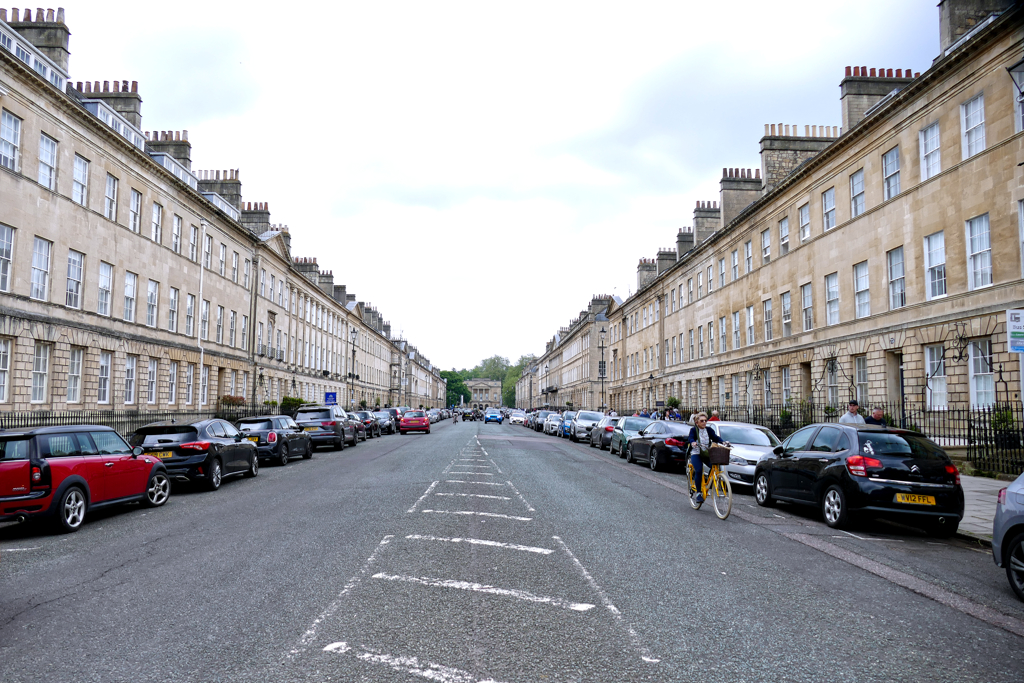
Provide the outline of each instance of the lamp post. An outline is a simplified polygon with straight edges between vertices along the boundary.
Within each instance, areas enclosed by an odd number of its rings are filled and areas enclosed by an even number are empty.
[[[648,401],[651,403],[656,403],[656,396],[654,393],[654,378],[653,374],[649,374],[649,382],[650,386],[649,393],[649,397]],[[655,409],[655,405],[651,405],[652,410]]]
[[[350,407],[354,409],[355,403],[355,381],[359,378],[355,371],[356,369],[356,346],[358,335],[358,330],[353,327],[350,332],[352,348],[352,364],[350,368],[349,376],[351,397],[350,398]]]
[[[602,326],[599,339],[600,341],[599,346],[601,353],[601,359],[599,363],[598,374],[601,381],[601,411],[602,413],[606,411],[605,392],[604,386],[606,374],[606,366],[604,356],[606,329]]]

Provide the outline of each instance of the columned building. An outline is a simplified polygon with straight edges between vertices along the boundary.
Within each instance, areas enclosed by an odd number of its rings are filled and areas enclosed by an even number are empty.
[[[484,409],[490,407],[500,407],[502,404],[502,384],[500,381],[483,378],[474,378],[465,381],[465,385],[471,392],[472,398],[468,405],[475,409]]]

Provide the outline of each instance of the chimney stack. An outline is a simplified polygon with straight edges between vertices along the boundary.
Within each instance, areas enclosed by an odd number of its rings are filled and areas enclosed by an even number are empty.
[[[112,87],[110,81],[103,81],[101,89],[99,81],[95,81],[90,92],[89,81],[85,83],[84,93],[87,95],[86,99],[100,100],[126,119],[131,124],[141,130],[142,121],[141,110],[142,100],[138,92],[138,81],[126,81],[114,81]],[[84,88],[75,86],[82,93]]]
[[[657,272],[659,276],[671,267],[677,260],[677,253],[675,249],[659,249],[656,260]]]
[[[684,255],[694,249],[694,230],[689,227],[685,227],[678,230],[676,244],[676,256],[677,260],[682,259]]]
[[[183,165],[186,169],[191,171],[191,145],[188,139],[188,131],[145,131],[146,142],[145,149],[147,153],[152,154],[164,153],[170,156]]]
[[[638,262],[637,277],[638,291],[641,290],[651,282],[657,278],[657,265],[653,259],[642,259]]]
[[[271,229],[269,208],[267,203],[259,202],[245,202],[240,208],[240,223],[250,231],[253,235],[261,235]],[[287,240],[290,248],[290,235]]]
[[[848,131],[862,120],[869,109],[893,91],[900,90],[914,79],[910,69],[902,70],[898,68],[894,74],[893,69],[861,67],[847,67],[845,76],[840,85],[841,91],[842,131]]]
[[[199,188],[201,192],[213,192],[219,195],[226,201],[240,211],[243,211],[240,176],[239,169],[228,169],[221,171],[197,171],[196,173],[199,178]]]
[[[38,9],[35,21],[32,20],[32,14],[30,9],[24,9],[24,21],[19,21],[19,14],[17,9],[12,10],[12,20],[7,24],[52,61],[66,73],[69,69],[69,40],[70,32],[64,21],[64,8],[59,8],[55,14],[53,9],[46,10],[45,16],[42,9]],[[6,10],[3,17],[6,21]]]
[[[695,246],[699,245],[711,237],[717,230],[721,229],[722,224],[721,217],[721,210],[717,201],[698,201],[694,210],[693,217],[693,235],[692,239]]]
[[[764,192],[769,192],[805,161],[814,157],[834,141],[842,131],[836,126],[804,126],[804,134],[800,136],[797,126],[789,126],[781,124],[765,124],[765,135],[760,142],[761,168],[764,179]]]
[[[337,302],[343,304],[347,301],[346,294],[346,285],[334,285],[333,289],[332,298]]]
[[[762,183],[760,169],[755,170],[740,168],[723,168],[723,176],[720,182],[721,210],[721,227],[724,228],[748,206],[761,197],[762,193]]]
[[[940,14],[940,49],[943,53],[959,39],[991,14],[1004,11],[1013,5],[1013,0],[941,0],[939,4]]]

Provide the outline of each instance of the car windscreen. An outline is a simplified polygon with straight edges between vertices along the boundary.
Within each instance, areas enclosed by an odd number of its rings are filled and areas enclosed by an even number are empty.
[[[374,412],[373,415],[378,418],[386,419],[390,419],[391,415],[391,413],[382,411],[380,412]]]
[[[598,421],[602,419],[602,414],[597,412],[581,411],[575,418],[579,420]]]
[[[270,430],[274,428],[271,419],[263,419],[261,420],[241,421],[239,424],[239,429],[244,432],[245,431]]]
[[[188,425],[167,425],[165,426],[143,427],[135,432],[131,437],[130,442],[132,446],[169,445],[180,443],[186,443],[197,439],[198,431],[195,427]]]
[[[370,418],[371,414],[368,412],[359,411],[354,413],[354,415],[360,419],[365,420]]]
[[[946,460],[945,454],[939,446],[921,436],[880,432],[866,432],[859,432],[860,453],[869,456],[885,455],[902,456],[925,460]]]
[[[415,411],[409,410],[404,415],[405,418],[421,418],[425,417],[424,411]]]
[[[633,431],[639,431],[643,429],[653,421],[653,420],[642,418],[630,418],[625,420],[623,427],[624,430]]]
[[[688,435],[691,428],[688,424],[683,423],[671,422],[661,422],[663,433],[674,435]]]
[[[565,412],[562,417],[563,421],[568,421],[574,418],[576,414],[577,413],[570,411]]]
[[[749,445],[771,447],[777,446],[781,444],[778,438],[768,429],[759,427],[751,427],[727,425],[716,425],[711,428],[718,427],[720,437],[725,441],[735,444]]]
[[[313,410],[301,410],[297,412],[295,419],[297,421],[309,421],[320,420],[324,421],[333,419],[330,409],[315,409]]]

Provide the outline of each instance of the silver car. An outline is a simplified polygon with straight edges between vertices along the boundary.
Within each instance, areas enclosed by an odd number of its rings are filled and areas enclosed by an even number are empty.
[[[1000,490],[993,525],[993,538],[992,543],[993,557],[997,566],[1005,568],[1010,585],[1020,599],[1024,601],[1024,473],[1008,487]]]
[[[569,439],[574,442],[583,441],[589,441],[591,431],[604,416],[599,412],[593,411],[579,411],[573,418],[569,426]]]
[[[562,421],[561,416],[556,412],[551,412],[545,420],[543,428],[545,434],[555,435]]]
[[[730,456],[730,463],[722,468],[733,486],[742,486],[753,487],[755,467],[761,458],[771,453],[775,447],[782,444],[775,434],[765,427],[751,423],[716,421],[707,424],[716,430],[721,438],[733,446]]]

